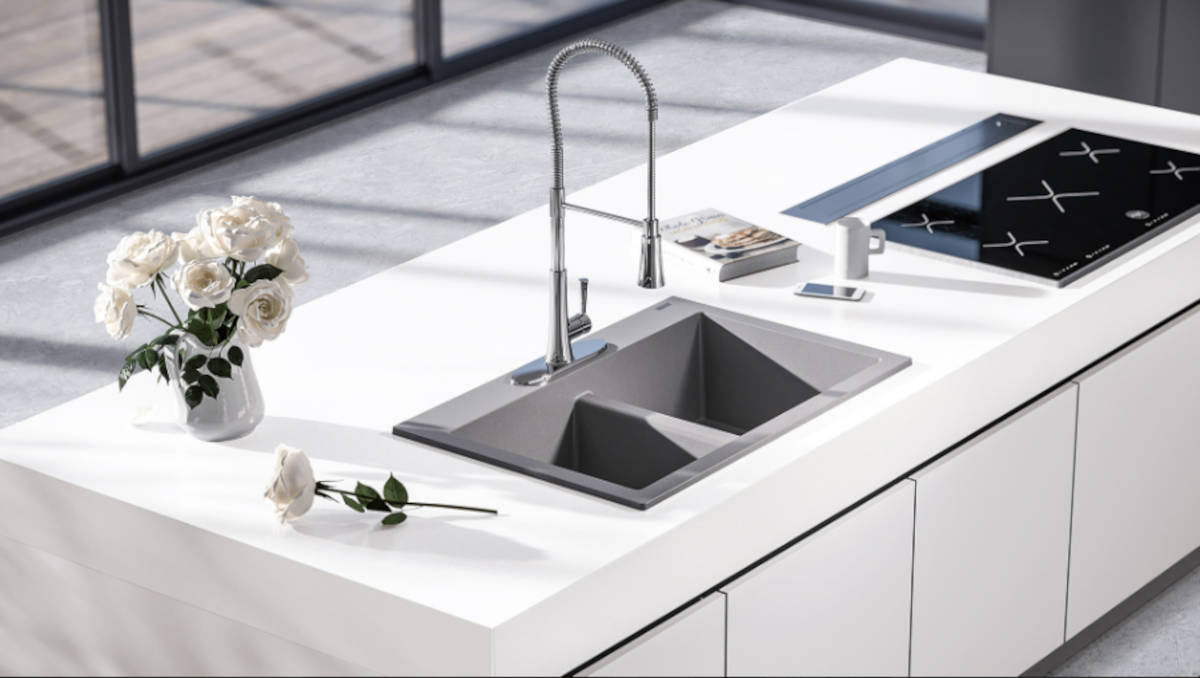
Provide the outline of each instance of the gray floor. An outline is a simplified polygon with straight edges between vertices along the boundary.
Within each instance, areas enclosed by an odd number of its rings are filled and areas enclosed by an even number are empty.
[[[1200,676],[1200,568],[1186,576],[1100,638],[1068,660],[1052,673],[1056,676]]]
[[[545,202],[550,162],[542,84],[553,47],[257,150],[0,241],[0,427],[112,382],[124,355],[153,329],[143,324],[126,342],[114,343],[91,321],[91,304],[105,268],[104,255],[124,232],[141,229],[188,230],[196,211],[222,203],[231,194],[253,194],[280,201],[292,217],[312,279],[298,290],[300,302],[310,300]],[[653,75],[660,98],[659,144],[666,153],[902,55],[982,71],[983,54],[703,0],[684,0],[597,32],[631,49]],[[586,185],[643,162],[641,93],[623,69],[601,60],[575,63],[562,79],[568,187]],[[1200,668],[1196,639],[1200,624],[1200,578],[1195,574],[1064,666],[1065,673],[1104,675],[1128,672],[1194,676]]]

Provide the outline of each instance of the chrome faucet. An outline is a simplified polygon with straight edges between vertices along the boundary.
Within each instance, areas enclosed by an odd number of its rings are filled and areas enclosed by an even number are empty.
[[[550,192],[551,248],[549,336],[544,360],[535,360],[514,373],[511,378],[513,384],[534,385],[545,383],[559,370],[597,355],[608,346],[602,340],[584,340],[573,345],[570,340],[591,330],[591,322],[586,313],[587,279],[581,279],[582,312],[569,317],[567,294],[568,278],[565,263],[565,212],[570,209],[643,228],[637,284],[644,288],[658,288],[664,286],[660,229],[655,210],[655,126],[658,110],[657,97],[651,80],[641,65],[628,51],[614,44],[594,39],[586,39],[574,43],[561,50],[551,62],[546,77],[553,146],[553,181]],[[563,67],[574,56],[587,52],[597,52],[614,57],[633,73],[644,91],[647,102],[648,128],[647,217],[640,220],[566,202],[563,175],[563,143],[558,101],[558,80]]]

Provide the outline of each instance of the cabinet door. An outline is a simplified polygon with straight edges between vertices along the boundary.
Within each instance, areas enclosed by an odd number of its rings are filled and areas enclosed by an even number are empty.
[[[725,587],[728,608],[727,645],[728,675],[907,675],[912,548],[913,484],[905,480]]]
[[[911,674],[915,675],[1017,675],[1063,643],[1076,401],[1076,388],[1071,384],[1006,420],[914,475],[916,483]]]
[[[725,596],[718,592],[708,596],[596,663],[579,672],[579,676],[725,676]]]
[[[1200,312],[1193,311],[1131,346],[1117,356],[1079,378],[1079,424],[1071,555],[1067,634],[1074,635],[1200,545],[1200,362],[1195,355],[1200,342]]]

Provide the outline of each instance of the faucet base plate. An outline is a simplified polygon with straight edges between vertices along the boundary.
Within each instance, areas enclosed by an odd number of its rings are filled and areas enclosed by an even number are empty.
[[[539,386],[604,352],[611,345],[600,339],[585,339],[572,344],[573,361],[557,368],[549,366],[543,358],[536,359],[518,369],[510,376],[511,384],[523,386]]]

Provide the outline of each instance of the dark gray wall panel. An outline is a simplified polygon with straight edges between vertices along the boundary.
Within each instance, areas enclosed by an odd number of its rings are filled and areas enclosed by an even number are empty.
[[[1163,55],[1159,105],[1200,114],[1200,0],[1167,0],[1163,28]]]
[[[1156,102],[1162,1],[1155,0],[992,0],[989,11],[988,40],[988,72],[1054,85],[1148,103]],[[1182,4],[1200,4],[1195,0],[1185,0]]]

